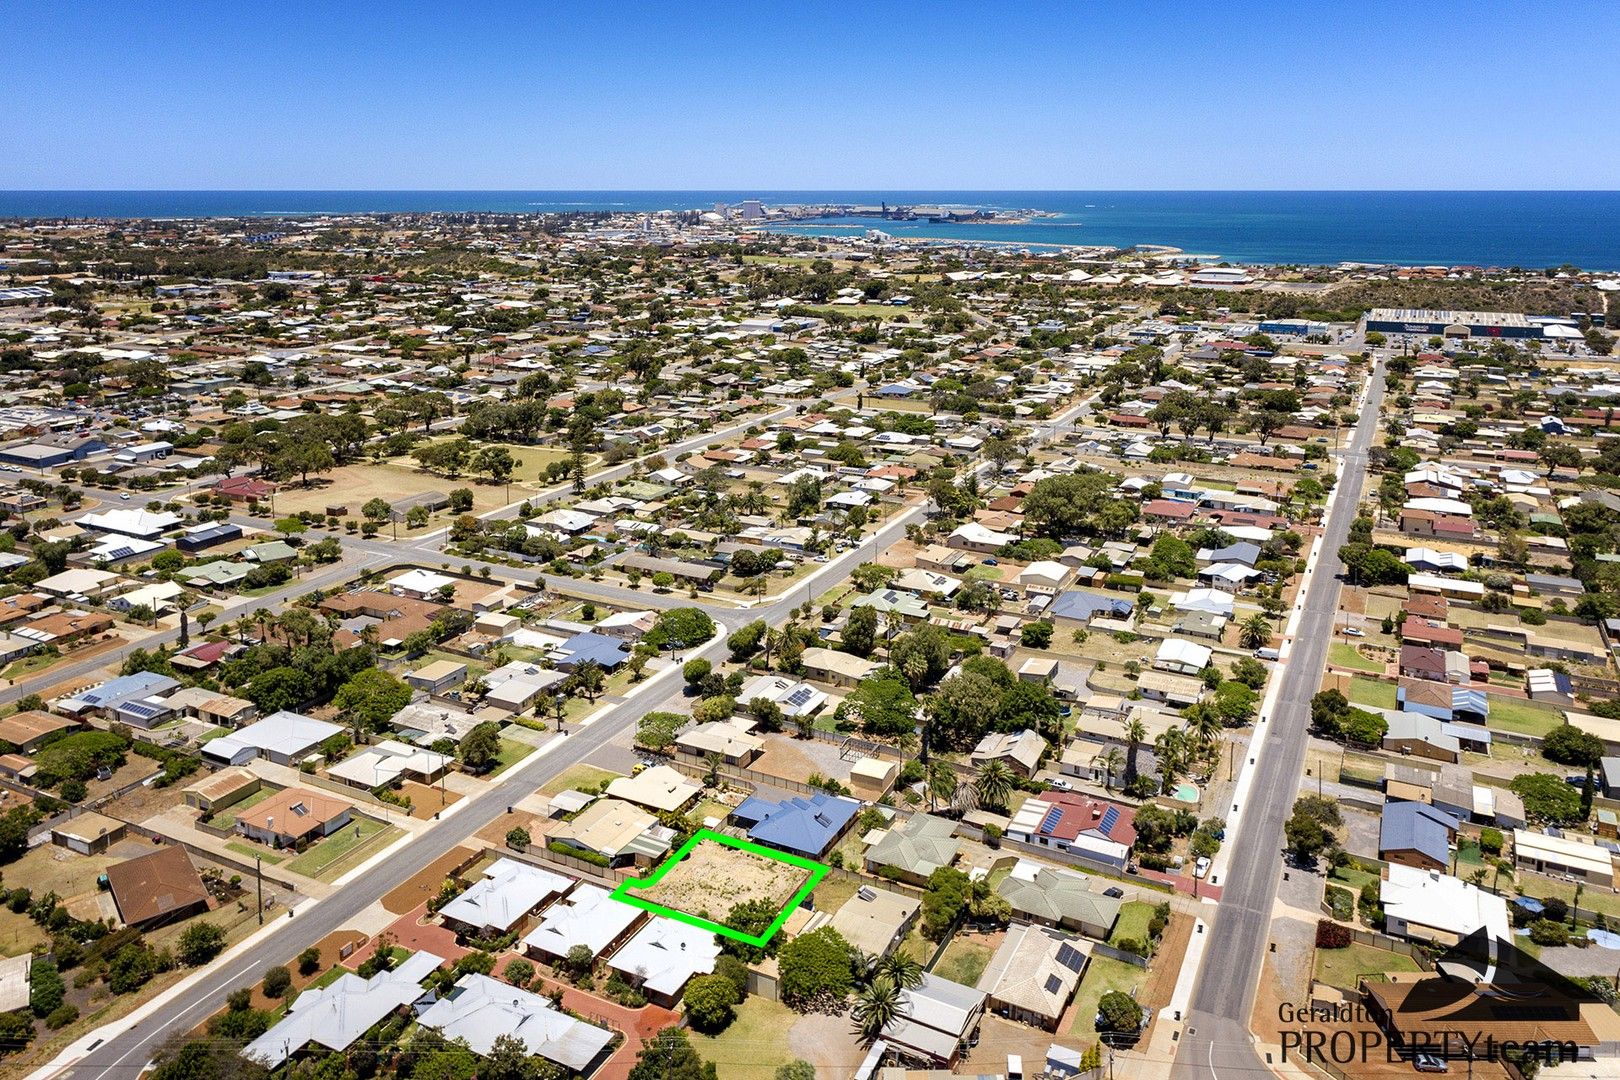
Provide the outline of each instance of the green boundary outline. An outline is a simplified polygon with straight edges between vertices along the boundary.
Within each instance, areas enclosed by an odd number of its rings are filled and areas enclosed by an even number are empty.
[[[623,880],[612,893],[612,898],[650,912],[710,931],[755,947],[764,947],[829,871],[828,865],[749,841],[724,835],[706,828],[698,831],[648,877]],[[632,895],[629,889],[653,887],[703,841],[710,841],[791,865],[809,871],[810,877],[787,902],[771,924],[759,936],[751,936],[729,926]]]

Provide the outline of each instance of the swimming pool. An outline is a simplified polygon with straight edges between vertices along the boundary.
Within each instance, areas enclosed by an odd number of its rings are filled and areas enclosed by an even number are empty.
[[[1190,803],[1197,803],[1200,798],[1199,788],[1190,783],[1181,783],[1175,790],[1172,796],[1175,800]]]

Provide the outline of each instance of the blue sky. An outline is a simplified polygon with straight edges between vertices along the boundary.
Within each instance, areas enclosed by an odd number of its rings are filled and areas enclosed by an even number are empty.
[[[882,3],[513,0],[366,3],[242,2],[51,3],[7,0],[0,7],[0,188],[809,189],[1620,188],[1613,102],[1620,99],[1620,2],[1385,2],[1084,0]]]

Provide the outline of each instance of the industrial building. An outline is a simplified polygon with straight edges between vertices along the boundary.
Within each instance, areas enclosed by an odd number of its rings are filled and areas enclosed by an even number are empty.
[[[1372,309],[1366,316],[1366,332],[1403,335],[1436,336],[1458,338],[1476,337],[1518,339],[1539,339],[1545,336],[1545,327],[1522,314],[1506,312],[1457,311],[1403,308],[1399,309]]]

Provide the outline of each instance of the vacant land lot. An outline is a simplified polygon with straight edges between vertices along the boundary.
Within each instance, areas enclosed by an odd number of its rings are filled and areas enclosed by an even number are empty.
[[[1360,944],[1353,944],[1343,949],[1320,949],[1317,953],[1315,978],[1320,982],[1342,989],[1353,990],[1363,977],[1372,977],[1378,982],[1386,972],[1414,972],[1420,969],[1411,958],[1404,955]]]
[[[320,477],[308,489],[291,484],[275,495],[275,510],[280,516],[308,511],[323,515],[328,507],[343,506],[347,517],[360,518],[362,505],[378,496],[391,503],[431,491],[446,492],[454,488],[466,487],[473,492],[475,514],[505,505],[505,487],[476,483],[464,476],[455,480],[430,474],[414,466],[397,462],[344,466]]]
[[[719,921],[736,905],[757,900],[779,911],[808,878],[808,871],[773,859],[705,839],[677,865],[669,869],[657,884],[649,888],[636,890],[637,896],[673,909]]]

